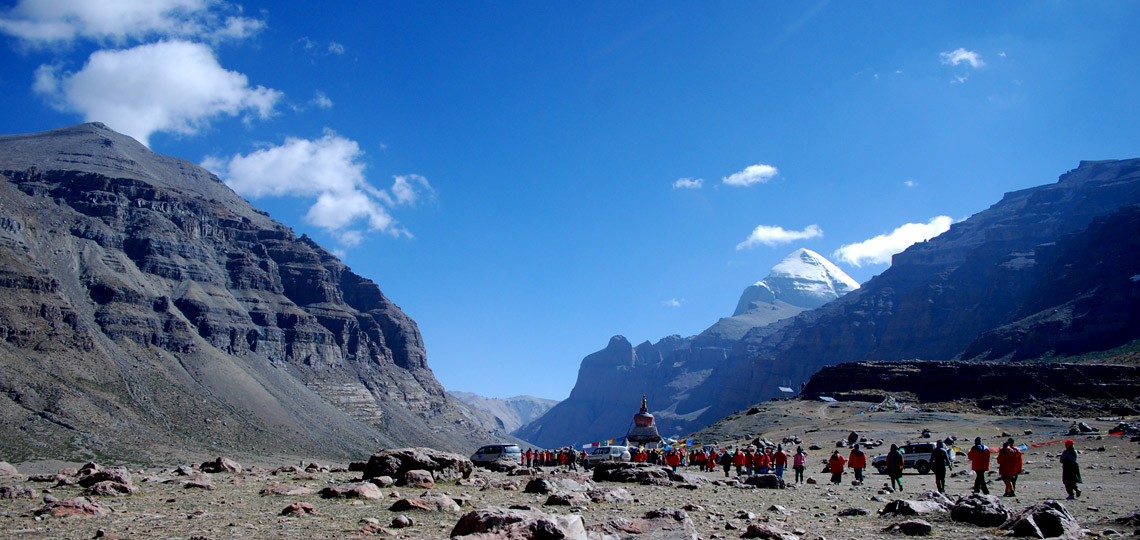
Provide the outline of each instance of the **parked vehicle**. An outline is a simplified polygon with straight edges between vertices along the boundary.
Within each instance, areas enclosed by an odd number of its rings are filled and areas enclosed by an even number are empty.
[[[935,448],[935,443],[914,443],[900,446],[900,450],[902,450],[904,459],[904,469],[912,468],[919,474],[927,474],[930,470],[931,455]],[[886,474],[886,461],[887,457],[885,454],[875,457],[871,462],[871,466],[875,468],[880,474]],[[953,463],[954,455],[954,450],[947,448],[951,460]]]
[[[517,463],[523,463],[523,455],[520,447],[516,444],[493,444],[480,447],[470,458],[473,463],[481,463],[490,462],[505,458],[513,459]]]
[[[631,460],[631,453],[628,446],[600,446],[593,449],[586,457],[586,462],[587,466],[606,461],[625,461],[627,462]]]

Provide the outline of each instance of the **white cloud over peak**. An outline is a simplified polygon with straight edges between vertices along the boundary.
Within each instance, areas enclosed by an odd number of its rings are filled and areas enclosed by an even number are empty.
[[[687,178],[680,178],[673,183],[673,189],[697,189],[702,187],[705,179],[699,178],[695,179],[685,177]]]
[[[213,0],[18,0],[17,4],[0,14],[0,32],[14,36],[33,46],[44,46],[60,43],[67,43],[82,38],[100,42],[123,43],[130,39],[141,40],[154,37],[167,38],[178,37],[210,40],[244,38],[264,29],[265,21],[241,16],[241,8],[224,2]]]
[[[417,175],[395,176],[391,192],[376,188],[368,182],[364,173],[365,166],[360,160],[363,154],[356,142],[328,131],[320,138],[313,140],[289,137],[282,145],[260,149],[247,155],[237,154],[229,158],[207,157],[201,165],[214,172],[239,194],[253,198],[270,196],[295,197],[313,201],[304,219],[336,236],[341,244],[347,247],[358,245],[365,237],[358,226],[362,221],[368,230],[398,236],[412,236],[390,215],[390,209],[399,206],[413,206],[421,197],[435,193],[426,178]]]
[[[901,252],[916,243],[928,240],[949,230],[954,220],[947,216],[938,216],[925,223],[907,223],[897,228],[890,233],[879,235],[861,242],[843,245],[833,253],[832,258],[860,268],[864,264],[889,264],[893,255]]]
[[[779,245],[823,236],[823,230],[817,225],[813,224],[800,231],[790,231],[778,226],[761,225],[755,228],[747,239],[736,246],[737,250],[756,247],[762,245],[773,247]]]
[[[668,300],[662,301],[662,305],[675,308],[681,306],[684,300],[679,300],[675,298],[672,298]]]
[[[956,66],[965,63],[969,64],[972,68],[979,68],[985,65],[985,63],[977,52],[967,50],[963,48],[959,48],[953,51],[940,53],[941,61],[942,65],[951,65]]]
[[[81,113],[87,121],[99,121],[146,144],[151,134],[159,131],[192,135],[216,117],[246,114],[246,119],[270,117],[282,93],[262,86],[251,87],[245,74],[222,69],[210,48],[202,44],[176,40],[159,42],[122,50],[102,50],[93,52],[80,72],[62,73],[57,66],[43,65],[36,70],[34,91],[46,97],[58,110]]]
[[[758,183],[766,183],[778,174],[777,168],[771,165],[765,164],[756,164],[747,167],[743,170],[723,178],[723,183],[730,185],[739,187],[748,186]]]

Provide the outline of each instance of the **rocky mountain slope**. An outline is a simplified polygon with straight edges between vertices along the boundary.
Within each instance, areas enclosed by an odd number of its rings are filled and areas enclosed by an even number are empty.
[[[691,392],[702,384],[717,365],[724,362],[736,342],[752,328],[772,323],[825,304],[859,287],[857,283],[818,253],[800,248],[778,263],[766,278],[744,290],[732,317],[723,318],[699,335],[686,338],[671,335],[655,343],[645,342],[635,347],[623,336],[614,336],[605,349],[589,355],[583,360],[575,387],[568,399],[558,404],[542,417],[514,432],[518,436],[547,447],[576,442],[584,443],[624,436],[628,431],[632,417],[639,409],[641,395],[646,396],[661,433],[666,436],[683,434],[694,429],[693,421],[702,411],[678,411],[678,403],[701,398]]]
[[[661,343],[683,343],[679,338],[667,338],[650,349],[646,343],[634,350],[617,337],[606,350],[585,358],[572,397],[522,431],[550,433],[548,442],[586,439],[603,427],[610,433],[623,433],[619,425],[598,426],[600,413],[589,401],[608,391],[631,403],[640,393],[667,397],[657,401],[650,399],[651,410],[671,428],[688,433],[750,405],[781,394],[779,386],[797,388],[822,367],[846,362],[912,359],[945,360],[964,358],[1030,358],[1072,355],[1109,349],[1140,338],[1135,307],[1140,288],[1135,204],[1140,204],[1140,159],[1113,161],[1084,162],[1054,183],[1006,194],[1002,200],[929,241],[915,245],[895,256],[891,267],[855,291],[814,310],[749,330],[739,340],[717,342],[725,354],[698,362],[662,363]],[[693,351],[701,336],[686,344]],[[614,384],[614,379],[638,383]],[[673,381],[690,382],[677,388]]]
[[[227,452],[237,455],[359,457],[387,445],[425,445],[464,451],[484,441],[488,434],[458,412],[428,367],[423,341],[415,324],[370,281],[354,273],[323,248],[258,211],[211,174],[189,162],[155,154],[142,145],[97,123],[32,134],[0,136],[0,393],[0,452],[9,459],[110,457],[135,461]]]

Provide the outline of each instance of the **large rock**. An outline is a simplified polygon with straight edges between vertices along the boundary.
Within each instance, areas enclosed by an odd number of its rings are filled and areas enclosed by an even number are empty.
[[[915,519],[892,524],[882,530],[885,532],[900,532],[908,536],[930,535],[932,531],[932,526],[929,522],[919,519]]]
[[[320,496],[324,498],[352,498],[379,499],[385,497],[379,487],[369,482],[356,482],[333,485],[326,487],[319,492]]]
[[[424,470],[412,470],[406,472],[402,478],[397,484],[404,486],[431,489],[435,487],[435,481],[432,473]]]
[[[363,478],[368,479],[386,476],[403,479],[408,471],[417,470],[429,471],[436,482],[451,482],[470,477],[474,469],[473,463],[467,458],[457,454],[421,447],[384,450],[371,456],[363,472]]]
[[[578,492],[562,492],[551,494],[543,504],[547,506],[565,506],[582,507],[588,505],[590,499],[586,494]]]
[[[645,463],[615,462],[603,462],[596,465],[593,472],[593,480],[599,482],[605,481],[665,485],[671,484],[671,469],[667,467]]]
[[[963,522],[985,527],[999,527],[1011,517],[1011,511],[1001,503],[999,498],[992,495],[972,494],[967,497],[959,499],[951,509],[951,518],[955,521]]]
[[[592,539],[603,540],[697,540],[698,536],[695,525],[692,520],[684,510],[669,508],[662,508],[648,512],[637,518],[611,517],[595,522],[589,523],[586,527]]]
[[[762,475],[752,475],[747,477],[743,482],[746,485],[767,489],[782,489],[786,487],[785,481],[773,474],[766,474]]]
[[[8,463],[4,461],[0,461],[0,476],[17,477],[22,476],[15,467]]]
[[[398,512],[413,510],[418,510],[439,513],[454,513],[460,511],[460,504],[451,497],[443,494],[427,492],[418,497],[412,498],[403,498],[398,500],[389,507],[389,511]]]
[[[469,512],[461,516],[449,535],[453,538],[461,538],[469,536],[483,540],[552,540],[556,539],[575,540],[589,540],[581,517],[553,515],[529,510],[506,509],[494,507]]]
[[[226,472],[235,473],[243,471],[241,465],[230,459],[223,457],[219,457],[214,460],[202,463],[199,467],[199,470],[208,473],[219,473]]]
[[[1053,500],[1036,504],[1019,511],[1000,527],[1011,532],[1013,536],[1037,538],[1054,538],[1058,537],[1073,538],[1080,536],[1082,530],[1080,525],[1061,503]]]
[[[126,485],[128,486],[133,485],[131,473],[124,467],[110,467],[108,468],[86,468],[80,471],[80,475],[78,479],[78,484],[83,487],[90,487],[98,483],[108,481]]]
[[[799,540],[798,536],[792,533],[783,530],[773,525],[765,523],[750,523],[740,538],[775,540]]]
[[[634,501],[632,494],[627,490],[623,488],[599,488],[588,490],[587,495],[591,501],[598,503],[630,503]]]
[[[487,469],[493,472],[502,472],[509,473],[521,467],[521,464],[515,460],[507,457],[503,457],[496,460],[476,463],[476,466]]]

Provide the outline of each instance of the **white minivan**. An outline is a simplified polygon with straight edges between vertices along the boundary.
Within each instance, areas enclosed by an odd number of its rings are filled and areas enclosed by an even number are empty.
[[[511,459],[517,463],[523,463],[523,458],[521,448],[516,444],[494,444],[481,446],[470,458],[473,463],[481,463],[492,462],[504,458]]]
[[[625,461],[627,462],[631,460],[631,453],[628,446],[600,446],[591,450],[586,459],[587,465],[591,465],[604,461]]]

